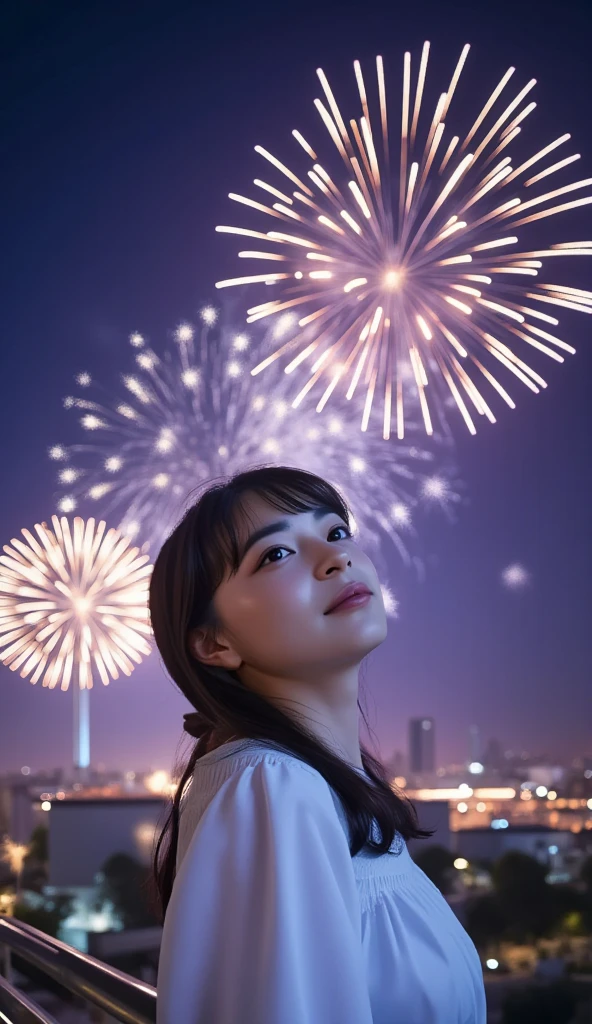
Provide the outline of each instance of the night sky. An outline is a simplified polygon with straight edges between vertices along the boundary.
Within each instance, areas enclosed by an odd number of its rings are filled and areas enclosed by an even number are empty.
[[[213,5],[166,3],[10,5],[2,17],[3,244],[0,436],[0,543],[55,512],[55,470],[46,455],[49,444],[75,440],[61,402],[76,371],[113,372],[128,365],[127,336],[135,329],[157,339],[216,296],[213,281],[236,274],[235,246],[214,231],[215,223],[233,223],[228,191],[245,191],[260,168],[253,145],[282,149],[292,128],[319,137],[312,101],[319,93],[314,69],[323,66],[337,94],[352,78],[352,60],[370,61],[380,52],[394,80],[406,48],[418,54],[425,38],[432,42],[432,75],[444,87],[465,41],[473,45],[460,89],[486,97],[509,65],[516,65],[520,84],[537,77],[532,151],[568,130],[573,138],[569,151],[583,154],[573,178],[591,176],[589,17],[578,2],[545,8],[533,3],[464,4],[328,3]],[[390,583],[401,603],[399,619],[391,623],[387,642],[370,657],[366,674],[367,709],[383,755],[405,748],[409,715],[435,716],[438,763],[466,759],[470,724],[509,747],[566,759],[592,750],[591,506],[592,360],[589,319],[578,313],[564,313],[560,333],[578,349],[563,365],[537,360],[550,386],[537,396],[515,381],[516,411],[496,403],[497,424],[480,420],[477,437],[468,436],[458,416],[457,460],[465,497],[452,524],[436,514],[424,520],[420,548],[429,572],[421,584],[393,558]],[[92,696],[92,760],[121,768],[172,767],[185,707],[154,655],[129,679],[95,687]],[[50,692],[0,668],[0,769],[65,765],[71,759],[71,693]],[[587,207],[554,220],[552,241],[592,238],[592,216]],[[500,585],[500,571],[517,560],[533,574],[530,587],[511,592]],[[582,259],[578,268],[561,267],[557,279],[590,288],[589,265]]]

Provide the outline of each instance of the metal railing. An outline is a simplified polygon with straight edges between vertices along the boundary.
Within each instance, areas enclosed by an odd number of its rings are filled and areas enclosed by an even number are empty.
[[[4,978],[0,976],[0,1015],[3,1021],[16,1024],[58,1024],[55,1019],[43,1010],[23,993],[8,983]]]
[[[0,978],[0,1009],[13,1024],[56,1024],[55,1020],[23,993],[12,985],[10,952],[16,954],[73,993],[99,1007],[113,1018],[126,1024],[156,1024],[156,992],[155,988],[67,945],[22,922],[10,917],[0,916],[0,952],[4,947],[4,956],[0,960],[4,967],[4,978]]]

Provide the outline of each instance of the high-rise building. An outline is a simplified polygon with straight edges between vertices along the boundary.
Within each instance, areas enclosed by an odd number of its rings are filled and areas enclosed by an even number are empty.
[[[483,763],[483,755],[481,738],[479,726],[475,725],[471,725],[469,728],[469,763]]]
[[[483,761],[484,765],[489,769],[500,771],[503,765],[503,752],[502,745],[496,738],[490,738],[485,751]]]
[[[430,717],[409,719],[409,769],[411,773],[430,773],[435,771],[435,726],[434,719]]]

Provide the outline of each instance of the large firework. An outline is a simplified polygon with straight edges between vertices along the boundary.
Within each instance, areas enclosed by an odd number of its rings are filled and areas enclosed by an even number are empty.
[[[450,448],[444,440],[430,452],[408,440],[387,445],[371,436],[364,437],[340,407],[322,415],[291,408],[287,397],[289,381],[278,367],[255,382],[249,374],[249,366],[292,328],[289,314],[265,331],[258,325],[248,333],[238,331],[230,312],[204,308],[196,325],[182,323],[158,352],[139,334],[130,335],[133,370],[123,375],[121,387],[99,388],[87,372],[77,375],[77,393],[64,400],[88,438],[87,443],[53,446],[48,454],[59,463],[59,511],[70,512],[76,507],[100,508],[102,516],[118,515],[121,530],[153,548],[158,548],[182,514],[196,489],[205,483],[262,464],[291,464],[317,473],[334,483],[350,503],[356,525],[364,539],[376,545],[387,537],[407,563],[413,559],[409,552],[414,534],[416,513],[431,506],[450,506],[457,498],[448,462]],[[439,455],[437,472],[434,451]]]
[[[0,561],[0,661],[35,684],[42,678],[42,686],[67,690],[71,682],[84,691],[93,687],[93,671],[106,684],[122,672],[127,676],[149,651],[148,580],[151,570],[148,556],[131,547],[129,539],[114,529],[106,530],[106,523],[75,517],[72,529],[67,518],[52,516],[52,529],[45,524],[35,524],[34,533],[22,529],[24,540],[16,538],[4,546]]]
[[[254,212],[253,227],[218,226],[216,230],[246,237],[254,247],[238,253],[257,267],[257,272],[218,282],[217,287],[261,283],[273,296],[248,309],[248,321],[298,309],[302,334],[279,346],[250,370],[254,374],[287,355],[286,374],[298,369],[308,378],[293,399],[294,408],[316,387],[316,411],[321,411],[331,396],[364,394],[360,429],[367,430],[373,406],[379,406],[383,437],[404,436],[409,411],[419,402],[426,431],[431,434],[442,388],[474,434],[475,413],[495,422],[489,395],[514,408],[514,401],[496,374],[507,371],[535,393],[547,385],[529,359],[538,352],[558,363],[575,349],[556,334],[556,308],[592,313],[592,291],[537,280],[546,260],[592,254],[592,242],[528,240],[529,225],[592,202],[592,196],[580,197],[592,178],[564,183],[564,172],[580,155],[565,152],[570,135],[565,133],[533,152],[522,147],[524,125],[536,106],[530,96],[535,79],[513,91],[514,68],[508,69],[473,119],[449,116],[470,46],[464,47],[446,89],[435,102],[425,98],[429,45],[426,41],[415,71],[409,52],[404,55],[401,102],[389,108],[382,57],[376,57],[376,81],[368,91],[359,61],[354,64],[361,116],[346,122],[322,69],[317,72],[325,98],[314,102],[327,133],[313,147],[299,131],[292,132],[301,161],[293,169],[260,145],[254,148],[273,168],[270,181],[255,179],[259,199],[233,193],[229,197]],[[390,142],[395,135],[399,149],[396,155]]]

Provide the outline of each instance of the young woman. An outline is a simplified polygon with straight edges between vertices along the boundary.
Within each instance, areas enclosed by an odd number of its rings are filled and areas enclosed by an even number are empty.
[[[424,837],[411,804],[392,788],[384,767],[359,744],[358,674],[362,658],[384,641],[388,628],[379,582],[372,562],[351,534],[349,510],[335,489],[311,473],[284,467],[265,467],[246,472],[206,491],[175,529],[158,556],[151,581],[150,606],[155,639],[169,674],[196,711],[185,716],[185,730],[197,739],[156,852],[155,872],[165,918],[158,979],[158,1024],[486,1024],[482,970],[476,948],[437,888],[411,859],[404,840]]]

